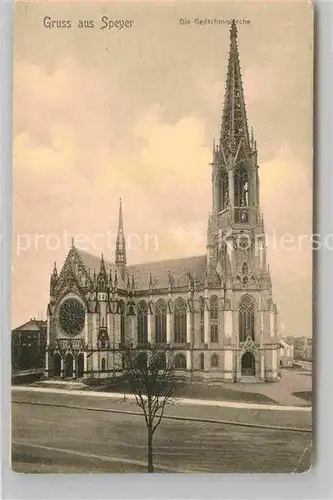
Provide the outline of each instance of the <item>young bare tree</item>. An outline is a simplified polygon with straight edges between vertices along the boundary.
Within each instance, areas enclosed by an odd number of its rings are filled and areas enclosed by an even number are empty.
[[[175,377],[172,356],[167,357],[165,353],[157,346],[148,345],[146,349],[125,348],[122,352],[124,371],[123,377],[127,388],[135,397],[137,404],[142,410],[147,428],[148,446],[148,472],[154,473],[153,458],[153,437],[155,432],[162,420],[166,404],[174,397],[176,387],[179,383]]]

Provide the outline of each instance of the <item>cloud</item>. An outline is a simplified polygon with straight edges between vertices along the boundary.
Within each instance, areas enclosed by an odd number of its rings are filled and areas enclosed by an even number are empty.
[[[211,139],[218,131],[223,100],[224,82],[215,70],[211,70],[206,51],[196,54],[199,63],[189,71],[180,67],[174,80],[168,64],[172,59],[158,57],[161,74],[156,75],[154,53],[149,64],[155,72],[153,77],[145,67],[136,75],[131,65],[111,64],[104,58],[97,64],[94,53],[80,62],[72,55],[59,59],[51,57],[39,65],[29,59],[15,61],[14,153],[14,233],[62,234],[65,229],[71,236],[82,232],[90,236],[107,230],[116,231],[119,195],[123,198],[125,234],[137,234],[143,242],[145,234],[155,234],[158,240],[158,251],[142,246],[128,253],[130,263],[204,253],[207,215],[211,207]],[[280,101],[293,92],[293,78],[287,79],[259,62],[244,71],[244,87],[248,107],[261,134],[259,141],[260,154],[265,160],[260,167],[261,191],[261,209],[264,214],[268,236],[274,232],[280,237],[284,233],[296,234],[311,231],[312,188],[308,165],[299,159],[296,148],[306,143],[298,112],[299,106],[291,101],[287,107],[281,107]],[[268,257],[271,267],[276,300],[288,333],[303,332],[311,323],[311,252],[307,246],[289,251],[269,248]],[[56,250],[47,250],[42,240],[14,260],[13,316],[18,323],[46,307],[50,273],[54,259],[61,265],[67,252],[63,245]],[[113,248],[104,251],[106,258],[112,258]],[[289,94],[281,91],[281,85],[289,85]],[[295,319],[295,303],[301,310]],[[292,134],[294,128],[298,130],[301,138]],[[139,89],[137,94],[134,83],[137,78]],[[167,70],[166,85],[162,73]],[[285,119],[286,108],[291,115]],[[157,83],[152,87],[154,76]]]
[[[166,121],[163,107],[158,103],[132,117],[133,121],[115,148],[106,138],[108,131],[116,130],[119,114],[105,99],[107,84],[94,70],[86,75],[85,69],[67,61],[60,61],[50,73],[32,64],[18,64],[16,76],[16,122],[14,142],[14,186],[15,198],[14,221],[14,283],[13,304],[14,316],[23,319],[41,309],[41,296],[46,308],[49,272],[55,259],[61,265],[67,250],[63,245],[55,249],[46,249],[46,237],[54,234],[60,238],[64,231],[71,235],[82,233],[87,235],[90,241],[95,234],[117,229],[118,197],[123,197],[126,234],[136,234],[143,242],[145,235],[156,235],[158,242],[158,253],[154,248],[142,246],[129,252],[130,263],[204,252],[206,215],[209,208],[210,180],[210,152],[205,143],[205,123],[194,116],[186,116],[171,123]],[[16,234],[29,234],[31,238],[29,249],[17,255]],[[94,88],[94,81],[103,95],[89,104],[88,89]],[[105,257],[111,259],[114,248],[105,250]],[[76,102],[69,111],[67,107],[74,95]],[[79,80],[86,81],[82,88],[78,84]]]

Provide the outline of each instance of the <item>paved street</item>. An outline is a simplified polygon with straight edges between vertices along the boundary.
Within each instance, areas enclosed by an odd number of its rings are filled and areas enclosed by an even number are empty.
[[[248,392],[258,392],[271,398],[279,404],[290,405],[300,405],[304,404],[304,400],[294,395],[295,392],[304,391],[312,391],[312,369],[304,369],[295,367],[293,368],[289,368],[281,369],[281,379],[278,383],[268,384],[257,384],[259,383],[247,384],[241,383],[233,384],[232,389],[236,391]]]
[[[110,413],[103,411],[90,411],[82,408],[92,406],[92,399],[82,397],[78,408],[69,408],[64,405],[73,404],[73,395],[37,394],[13,393],[12,416],[12,427],[13,447],[12,454],[14,470],[24,472],[142,472],[146,470],[146,429],[142,416],[120,413]],[[155,458],[156,472],[300,472],[309,468],[311,457],[311,433],[239,427],[222,424],[164,419],[155,436]],[[107,405],[109,409],[127,408],[106,398],[100,398],[93,404],[101,409]],[[226,409],[211,408],[215,412],[219,410],[224,413]],[[207,417],[211,415],[205,407],[199,411],[205,410]],[[192,409],[186,406],[186,411],[192,413]],[[304,418],[303,412],[296,418]],[[48,403],[62,406],[48,406]],[[138,410],[131,405],[131,411]]]

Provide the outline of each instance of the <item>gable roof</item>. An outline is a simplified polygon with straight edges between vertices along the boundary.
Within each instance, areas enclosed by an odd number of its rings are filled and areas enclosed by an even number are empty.
[[[206,255],[202,255],[191,257],[157,261],[128,266],[126,268],[127,275],[134,278],[135,286],[137,290],[149,290],[150,280],[153,289],[163,289],[168,288],[171,279],[174,288],[180,288],[188,286],[189,280],[189,275],[200,284],[204,284],[206,265]],[[93,271],[98,272],[100,267],[100,258],[85,251],[78,250],[79,253],[86,267]],[[107,272],[118,269],[116,265],[104,260]],[[121,286],[121,278],[118,274],[118,280]]]
[[[25,323],[24,324],[17,327],[12,330],[12,333],[21,332],[25,333],[23,332],[40,331],[45,332],[47,328],[47,321],[41,320],[31,319]]]
[[[197,279],[200,283],[204,283],[206,264],[206,255],[192,257],[151,262],[143,264],[128,266],[128,270],[129,274],[134,275],[135,284],[137,289],[148,289],[150,277],[151,275],[152,288],[168,288],[171,278],[173,287],[175,288],[188,286],[189,280],[189,276],[193,279]]]

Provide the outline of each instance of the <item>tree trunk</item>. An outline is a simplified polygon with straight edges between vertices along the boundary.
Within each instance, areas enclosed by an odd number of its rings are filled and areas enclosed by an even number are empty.
[[[153,437],[152,426],[148,426],[147,428],[148,432],[148,473],[152,473],[154,472],[153,461]]]

